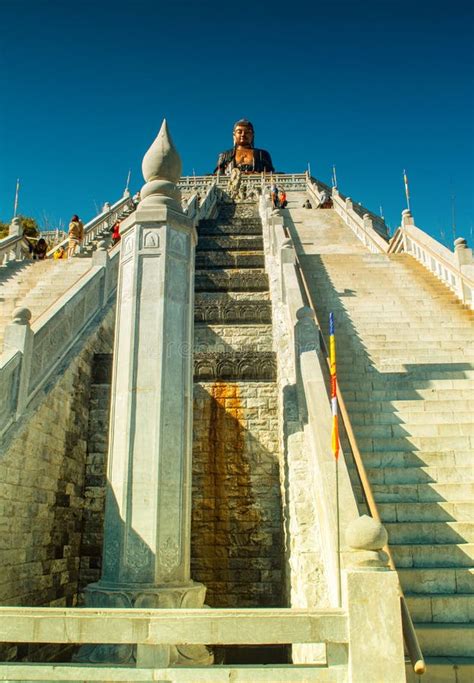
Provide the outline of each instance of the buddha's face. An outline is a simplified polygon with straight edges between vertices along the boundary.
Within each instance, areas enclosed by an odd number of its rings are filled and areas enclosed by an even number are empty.
[[[253,140],[253,133],[252,129],[248,126],[242,125],[237,125],[234,130],[233,137],[234,135],[234,144],[238,146],[245,147],[251,147]]]

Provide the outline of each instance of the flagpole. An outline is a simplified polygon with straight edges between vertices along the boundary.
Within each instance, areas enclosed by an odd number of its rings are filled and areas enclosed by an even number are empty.
[[[338,606],[340,607],[342,603],[341,597],[342,593],[341,589],[340,534],[340,516],[339,493],[339,470],[338,466],[340,445],[339,443],[338,422],[337,385],[336,358],[335,328],[334,323],[334,314],[330,311],[329,318],[329,357],[330,363],[331,397],[332,427],[331,443],[332,450],[335,460],[336,511],[337,552],[338,597]]]
[[[129,190],[129,186],[131,177],[131,169],[129,169],[129,170],[126,183],[126,187],[125,189],[126,191]]]
[[[334,186],[337,190],[337,180],[336,171],[336,167],[333,163],[333,188]]]
[[[17,215],[18,205],[19,195],[20,181],[21,180],[17,179],[15,195],[14,208],[14,213],[13,217],[15,218]]]
[[[407,208],[410,212],[411,211],[410,206],[410,197],[409,192],[408,181],[405,169],[403,172],[404,183],[405,187],[406,200],[407,204]]]

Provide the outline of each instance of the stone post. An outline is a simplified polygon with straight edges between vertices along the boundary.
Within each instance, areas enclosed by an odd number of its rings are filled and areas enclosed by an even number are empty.
[[[22,226],[19,218],[18,217],[14,217],[11,222],[9,226],[9,236],[20,236],[22,232]]]
[[[32,316],[31,311],[27,308],[18,308],[13,311],[12,322],[5,327],[3,346],[4,350],[15,349],[21,352],[22,356],[16,405],[16,414],[17,418],[23,413],[28,401],[28,392],[30,380],[34,335],[29,324]]]
[[[464,270],[469,272],[465,273],[472,279],[474,274],[473,250],[469,248],[466,239],[459,237],[454,242],[454,252],[456,256],[459,269],[462,276]],[[461,276],[458,291],[459,296],[464,303],[472,303],[472,299],[474,295],[473,290]]]
[[[380,522],[364,515],[350,524],[347,530],[345,541],[350,550],[346,554],[346,564],[344,588],[344,600],[348,614],[349,648],[348,666],[349,672],[348,679],[349,683],[398,683],[405,680],[405,669],[398,574],[388,568],[388,558],[383,548],[387,543],[387,532]]]
[[[121,242],[113,371],[102,579],[85,589],[86,607],[197,608],[204,606],[205,586],[191,581],[190,572],[191,474],[193,371],[192,367],[194,264],[197,235],[191,220],[182,213],[179,190],[176,185],[181,173],[181,160],[171,140],[165,120],[156,139],[144,157],[142,168],[146,182],[141,192],[141,200],[135,212],[121,224]],[[181,647],[164,646],[138,646],[136,654],[132,646],[86,646],[79,654],[80,661],[126,663],[136,659],[142,666],[165,666],[169,663],[212,663],[209,653],[204,646]]]

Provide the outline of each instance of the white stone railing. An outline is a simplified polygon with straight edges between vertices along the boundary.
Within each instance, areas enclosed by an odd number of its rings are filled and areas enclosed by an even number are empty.
[[[320,519],[326,571],[329,580],[330,604],[335,607],[340,600],[338,582],[333,580],[338,574],[337,521],[334,459],[331,453],[331,410],[328,398],[326,376],[326,361],[320,347],[319,329],[311,311],[307,306],[296,267],[296,254],[292,240],[287,237],[282,216],[272,215],[268,197],[262,196],[260,203],[260,212],[268,237],[269,249],[279,267],[278,278],[280,283],[281,299],[287,310],[287,320],[292,343],[292,360],[298,385],[298,394],[303,397],[303,410],[312,444],[312,459],[314,476],[312,484],[316,488],[314,498]],[[339,479],[341,495],[342,529],[359,516],[357,502],[353,491],[345,461],[341,457]]]
[[[10,662],[0,664],[0,680],[19,681],[26,680],[133,681],[160,680],[173,683],[238,681],[244,683],[287,681],[295,683],[313,680],[337,683],[400,683],[404,669],[403,648],[400,639],[381,637],[380,632],[398,632],[397,599],[393,600],[393,572],[376,571],[361,567],[346,573],[345,582],[350,609],[303,610],[289,609],[109,609],[0,607],[0,641],[13,643],[100,644],[136,644],[136,666],[63,664]],[[326,662],[317,664],[259,665],[177,666],[170,665],[170,646],[210,645],[211,646],[322,643],[326,646]],[[370,595],[370,600],[360,602],[361,593]]]
[[[305,460],[308,468],[304,474],[305,488],[309,487],[314,493],[309,496],[316,507],[319,532],[321,537],[325,573],[331,607],[343,603],[350,609],[350,597],[345,597],[340,585],[353,563],[352,545],[347,535],[339,547],[340,529],[345,530],[367,518],[359,518],[358,505],[345,459],[341,453],[337,466],[331,447],[332,414],[328,393],[329,382],[326,356],[321,346],[319,327],[313,311],[306,303],[308,299],[293,243],[286,230],[281,216],[272,214],[267,197],[262,195],[260,206],[267,252],[274,260],[278,283],[276,297],[272,291],[272,300],[279,299],[284,305],[291,343],[287,356],[291,356],[296,384],[300,418],[305,427]],[[407,608],[400,601],[400,592],[397,574],[393,571],[393,595],[397,597],[398,621],[401,630],[397,636],[402,637],[401,616]],[[295,549],[299,547],[294,536],[302,534],[293,527],[290,555],[290,566],[297,567],[301,561]],[[424,670],[424,663],[416,643],[412,660],[418,671]],[[311,539],[303,539],[300,545],[304,564],[304,554],[311,545]],[[289,491],[288,500],[297,497],[299,493]],[[312,529],[307,515],[304,529]],[[298,464],[299,471],[303,464],[300,457]],[[375,526],[380,525],[376,520],[370,520]],[[414,634],[411,622],[410,638]],[[382,603],[385,596],[381,593]]]
[[[84,238],[81,246],[86,247],[98,238],[107,234],[126,209],[134,210],[135,206],[135,202],[127,190],[123,197],[112,205],[106,202],[101,213],[84,225]],[[67,249],[68,242],[68,238],[66,237],[47,253],[48,257],[52,256],[60,247]]]
[[[332,194],[333,208],[347,225],[348,225],[360,241],[373,253],[386,253],[389,248],[389,243],[384,239],[380,235],[374,228],[374,220],[368,212],[361,217],[354,209],[352,201],[350,197],[343,199],[336,188],[332,188]]]
[[[213,183],[206,186],[203,198],[200,192],[197,191],[192,194],[187,202],[185,202],[185,213],[197,223],[200,219],[212,217],[217,211],[217,205],[220,195],[220,191],[217,185],[216,178],[213,178]]]
[[[14,218],[9,228],[9,234],[6,238],[0,239],[0,266],[5,265],[12,261],[24,260],[29,252],[28,246],[25,242],[22,235],[22,227],[19,218]]]
[[[36,395],[40,391],[91,322],[100,315],[108,307],[116,289],[118,259],[119,249],[114,249],[109,254],[103,250],[96,251],[93,255],[91,268],[72,288],[61,297],[30,325],[31,313],[27,308],[16,309],[12,322],[5,327],[3,353],[0,357],[0,393],[2,400],[0,407],[0,437],[4,436],[12,425],[20,419],[33,403]]]
[[[68,291],[30,325],[31,313],[26,309],[17,309],[11,323],[5,328],[3,353],[0,357],[0,439],[21,418],[33,403],[36,396],[92,321],[100,316],[109,305],[115,293],[117,283],[120,247],[120,242],[107,253],[103,246],[93,253],[91,269]],[[125,207],[134,205],[131,197],[124,197],[89,223],[89,234],[99,238],[101,232],[107,232]],[[196,221],[214,215],[219,192],[215,185],[210,186],[199,208],[194,208]]]
[[[406,209],[402,214],[402,224],[393,237],[389,249],[389,253],[406,253],[411,255],[421,264],[454,292],[459,299],[470,308],[474,308],[474,263],[472,249],[468,248],[465,240],[459,237],[455,242],[455,251],[451,251],[419,228],[415,226],[411,213]]]

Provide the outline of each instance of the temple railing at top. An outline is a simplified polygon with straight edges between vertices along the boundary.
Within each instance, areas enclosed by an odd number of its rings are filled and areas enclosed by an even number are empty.
[[[461,301],[472,309],[474,305],[474,263],[472,249],[468,248],[466,241],[462,238],[456,239],[454,253],[417,227],[410,212],[406,209],[402,214],[402,224],[397,230],[392,238],[388,252],[396,254],[401,253],[409,254],[451,289]]]
[[[282,189],[291,190],[305,191],[307,182],[307,173],[296,174],[274,173],[276,174],[262,173],[253,173],[255,174],[242,175],[242,183],[246,185],[251,189],[266,186],[274,182]],[[212,185],[215,184],[223,190],[227,189],[230,177],[222,174],[216,175],[194,176],[183,176],[177,184],[184,197],[195,192],[201,192]]]

